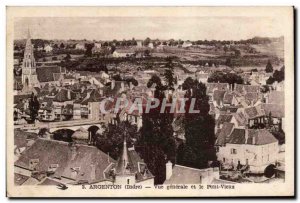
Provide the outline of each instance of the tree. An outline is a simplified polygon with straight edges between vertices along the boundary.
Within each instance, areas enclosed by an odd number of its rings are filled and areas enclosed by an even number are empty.
[[[184,82],[183,89],[188,90],[185,96],[188,100],[186,103],[186,109],[184,119],[185,133],[186,143],[181,145],[178,151],[177,155],[179,164],[191,167],[198,168],[206,168],[208,165],[208,161],[212,161],[216,160],[216,156],[214,148],[215,139],[214,128],[215,126],[213,117],[209,113],[210,108],[208,95],[206,95],[206,86],[202,83],[189,78]],[[200,111],[200,113],[193,113],[189,112],[189,108],[191,104],[191,99],[194,98],[195,102],[194,109]]]
[[[229,67],[232,67],[233,65],[231,59],[232,58],[227,58],[225,62],[225,65]]]
[[[235,49],[234,51],[235,53],[236,58],[237,57],[241,56],[241,51],[237,49]]]
[[[228,50],[228,47],[225,45],[223,49],[225,53],[226,54]]]
[[[168,90],[174,90],[174,85],[175,81],[174,74],[174,67],[173,67],[174,65],[171,58],[167,58],[167,63],[165,67],[164,77],[167,83],[166,86]]]
[[[36,96],[32,93],[30,98],[29,101],[29,110],[30,118],[30,122],[35,123],[36,119],[38,115],[38,111],[40,107],[39,101],[38,100]]]
[[[148,36],[144,41],[144,45],[147,46],[148,46],[151,41],[151,40]]]
[[[54,44],[53,47],[54,49],[58,49],[58,45],[56,44]]]
[[[273,67],[270,60],[268,60],[268,63],[267,63],[265,71],[268,73],[272,73],[273,71]]]
[[[94,44],[92,43],[86,43],[85,45],[86,51],[85,52],[85,56],[90,57],[92,56],[92,50],[94,46]]]
[[[173,129],[172,124],[174,117],[167,108],[165,112],[160,113],[162,101],[165,97],[164,90],[167,88],[162,85],[161,80],[157,75],[152,76],[147,85],[149,87],[156,83],[154,97],[160,101],[160,104],[157,108],[151,109],[149,113],[144,113],[142,119],[143,124],[141,130],[141,138],[139,141],[140,145],[143,146],[143,150],[141,152],[148,167],[150,171],[154,174],[155,178],[155,184],[162,184],[165,180],[165,165],[167,160],[171,160],[173,163],[175,162],[176,150],[175,138],[173,136]]]
[[[138,81],[134,78],[130,78],[126,79],[126,81],[129,85],[130,83],[131,82],[134,86],[138,86]]]
[[[61,43],[60,45],[60,49],[64,49],[65,47],[64,43]]]
[[[71,58],[70,54],[68,52],[66,56],[64,59],[65,61],[69,62]]]
[[[208,82],[218,82],[232,84],[243,84],[244,82],[242,77],[241,76],[234,73],[226,73],[218,71],[216,71],[208,78]]]
[[[133,145],[140,135],[137,129],[137,126],[132,124],[127,121],[122,121],[116,124],[108,124],[107,128],[106,126],[103,133],[101,134],[96,133],[95,138],[96,146],[102,151],[109,154],[112,158],[116,159],[119,157],[121,150],[123,146],[124,138],[126,138],[127,143],[129,147]]]

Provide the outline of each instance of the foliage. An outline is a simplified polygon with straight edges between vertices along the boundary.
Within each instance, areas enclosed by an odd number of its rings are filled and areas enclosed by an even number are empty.
[[[72,142],[72,136],[74,133],[74,131],[69,129],[61,129],[59,130],[58,130],[54,132],[53,133],[53,138],[54,140],[58,140],[68,142]]]
[[[236,83],[237,84],[243,84],[244,82],[242,77],[241,76],[234,73],[226,73],[218,71],[216,71],[208,78],[208,82],[216,82],[232,84]]]
[[[284,66],[279,70],[275,70],[272,77],[271,75],[267,81],[265,82],[270,85],[274,83],[276,80],[278,83],[284,80],[285,76],[285,68]]]
[[[94,46],[94,44],[92,43],[88,43],[86,44],[85,45],[86,51],[85,52],[85,56],[90,57],[92,56],[92,50]]]
[[[216,156],[214,148],[215,139],[214,130],[214,118],[208,114],[210,109],[208,96],[206,94],[206,86],[200,82],[200,83],[196,80],[190,79],[192,78],[187,78],[183,84],[183,88],[187,91],[185,96],[188,100],[186,103],[186,111],[184,119],[185,133],[186,142],[180,146],[177,155],[177,160],[179,164],[191,167],[198,168],[204,168],[208,166],[208,161],[212,161],[216,160]],[[189,108],[191,104],[191,99],[193,98],[197,99],[195,101],[194,109],[200,111],[200,113],[190,113]]]
[[[29,101],[29,108],[30,122],[34,122],[33,123],[35,122],[38,115],[38,111],[40,107],[39,100],[38,102],[37,96],[36,96],[32,93],[30,98]]]
[[[273,67],[270,60],[268,60],[268,63],[267,63],[265,71],[268,73],[272,73],[273,71]]]
[[[166,87],[168,90],[174,90],[175,79],[174,76],[174,65],[171,58],[167,58],[167,65],[166,63],[165,68],[164,77],[166,81],[167,82]]]
[[[123,148],[124,136],[126,139],[128,147],[129,146],[131,146],[139,137],[139,133],[137,130],[137,126],[132,124],[127,121],[122,121],[116,124],[108,124],[107,128],[106,126],[103,133],[101,134],[96,134],[95,137],[96,146],[101,150],[106,153],[110,153],[109,154],[112,158],[117,159],[119,156],[121,152],[122,146]]]
[[[146,86],[150,87],[154,84],[156,84],[155,89],[155,98],[160,99],[160,104],[157,108],[151,109],[149,113],[144,113],[142,118],[143,124],[141,131],[141,138],[139,141],[140,145],[144,148],[141,152],[146,163],[150,171],[154,174],[155,178],[155,184],[162,184],[165,179],[165,165],[167,160],[171,160],[173,163],[175,162],[176,150],[175,138],[173,136],[173,129],[172,125],[173,119],[173,114],[169,113],[169,109],[162,113],[160,113],[162,100],[165,96],[164,92],[165,88],[162,84],[160,78],[154,74]]]

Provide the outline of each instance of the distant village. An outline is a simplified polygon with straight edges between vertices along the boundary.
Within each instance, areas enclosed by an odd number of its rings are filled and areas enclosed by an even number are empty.
[[[27,39],[15,41],[14,48],[14,177],[16,185],[53,185],[63,189],[67,185],[78,185],[87,184],[110,185],[115,184],[130,185],[185,184],[234,184],[284,182],[285,176],[285,119],[284,96],[284,60],[273,55],[267,56],[257,48],[269,43],[281,43],[283,39],[256,38],[238,41],[215,41],[153,40],[149,38],[144,40],[82,41],[69,40],[61,41],[34,40],[28,31]],[[159,116],[156,112],[146,115],[138,111],[129,112],[126,107],[115,113],[115,102],[107,103],[105,108],[108,113],[100,112],[100,102],[108,98],[114,100],[121,97],[133,102],[139,97],[144,109],[147,99],[156,97],[177,98],[196,97],[199,101],[200,114],[191,116],[177,113],[177,106],[174,114]],[[204,123],[207,117],[213,122]]]

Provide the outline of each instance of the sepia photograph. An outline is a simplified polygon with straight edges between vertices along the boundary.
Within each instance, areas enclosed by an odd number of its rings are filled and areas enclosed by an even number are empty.
[[[7,7],[7,162],[7,197],[219,197],[294,196],[294,145],[294,64],[293,7],[75,7]]]

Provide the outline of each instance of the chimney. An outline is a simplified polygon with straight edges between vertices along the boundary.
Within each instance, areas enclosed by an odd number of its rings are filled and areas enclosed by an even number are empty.
[[[249,135],[248,128],[246,126],[245,131],[245,143],[246,145],[249,137]]]
[[[121,91],[122,91],[126,90],[124,88],[124,82],[121,82]]]
[[[71,99],[71,92],[68,88],[67,93],[67,97],[70,101]]]
[[[115,85],[115,80],[112,80],[111,83],[111,89],[114,89]]]
[[[129,82],[130,91],[131,90],[133,89],[133,85],[132,82]]]
[[[172,174],[172,165],[171,161],[168,161],[166,164],[166,180],[169,180],[171,178]]]

